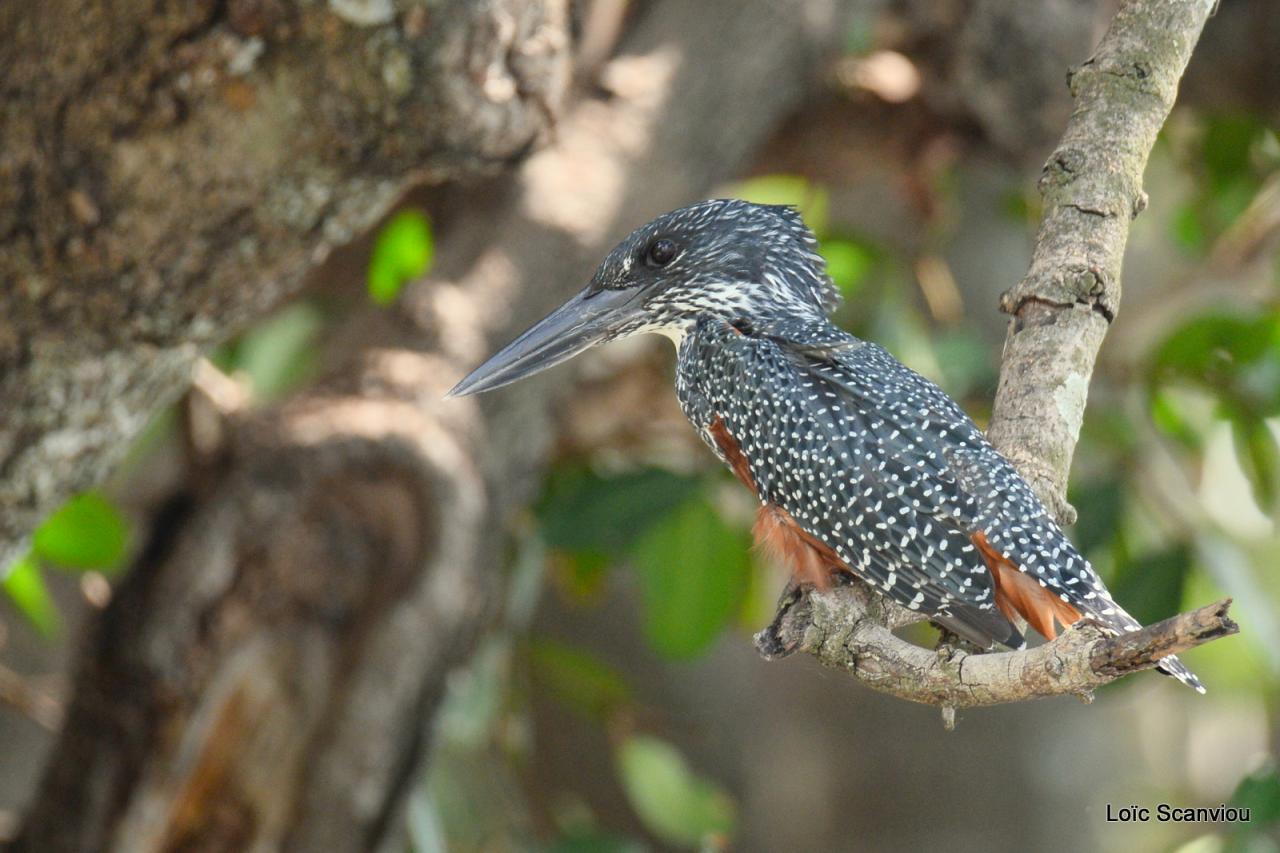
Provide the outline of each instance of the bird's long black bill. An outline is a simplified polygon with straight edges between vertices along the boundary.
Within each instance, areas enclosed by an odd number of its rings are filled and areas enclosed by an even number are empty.
[[[455,386],[446,396],[455,397],[496,389],[559,364],[602,340],[630,314],[639,295],[634,291],[603,290],[592,294],[580,293],[546,317],[490,358]]]

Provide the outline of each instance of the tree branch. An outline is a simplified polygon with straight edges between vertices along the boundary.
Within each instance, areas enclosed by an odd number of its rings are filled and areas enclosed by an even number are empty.
[[[1045,205],[1028,274],[1001,298],[1000,308],[1011,317],[989,432],[990,441],[1016,465],[1061,523],[1072,524],[1075,514],[1066,501],[1066,485],[1097,353],[1120,303],[1122,262],[1131,221],[1147,206],[1141,182],[1149,154],[1175,100],[1179,82],[1213,4],[1210,0],[1132,0],[1120,8],[1092,58],[1068,75],[1075,106],[1063,138],[1044,166],[1039,185]]]
[[[0,74],[6,86],[0,109],[0,395],[0,577],[26,549],[31,530],[73,492],[99,484],[150,418],[185,389],[196,358],[293,293],[330,252],[375,224],[403,192],[426,177],[438,182],[496,170],[521,158],[549,129],[566,87],[570,55],[566,5],[558,0],[450,0],[434,4],[384,3],[385,13],[360,18],[331,4],[276,0],[230,0],[169,5],[127,0],[105,7],[79,0],[14,0],[0,4]]]
[[[1061,634],[1056,640],[1026,651],[977,654],[943,645],[934,651],[906,642],[890,632],[900,608],[887,609],[885,600],[863,583],[851,583],[827,593],[809,591],[784,595],[774,622],[756,636],[756,646],[767,659],[783,658],[797,651],[809,652],[825,665],[846,671],[875,689],[906,700],[952,708],[992,705],[1066,694],[1088,697],[1093,689],[1123,676],[1155,666],[1159,659],[1237,632],[1237,626],[1228,616],[1229,599],[1162,621],[1135,633],[1114,637],[1105,635],[1094,624],[1083,621]]]
[[[989,434],[992,443],[1012,461],[1063,525],[1075,520],[1066,498],[1067,477],[1083,418],[1088,386],[1099,347],[1119,306],[1121,265],[1131,220],[1147,206],[1141,180],[1154,142],[1174,103],[1179,81],[1214,3],[1210,0],[1130,0],[1119,10],[1091,58],[1068,76],[1075,106],[1063,138],[1045,166],[1039,185],[1046,204],[1028,274],[1001,298],[1001,309],[1011,316]],[[1065,693],[1087,695],[1094,687],[1154,664],[1161,657],[1236,632],[1225,601],[1119,638],[1105,638],[1096,626],[1080,623],[1051,643],[1027,651],[977,655],[944,647],[935,653],[898,639],[890,630],[911,616],[858,581],[828,594],[792,592],[784,596],[774,623],[755,639],[766,658],[806,650],[827,665],[846,670],[875,689],[906,699],[951,708],[1002,703]]]

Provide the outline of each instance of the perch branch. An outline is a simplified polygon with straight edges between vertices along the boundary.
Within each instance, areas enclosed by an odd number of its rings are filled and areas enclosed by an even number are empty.
[[[756,636],[756,647],[769,659],[784,657],[798,651],[809,652],[825,665],[848,672],[875,689],[906,700],[953,709],[998,704],[1064,694],[1089,697],[1093,689],[1131,673],[1154,667],[1159,659],[1237,632],[1237,625],[1228,617],[1229,599],[1160,622],[1131,634],[1115,637],[1105,635],[1091,623],[1082,621],[1049,643],[1026,651],[979,654],[948,647],[931,650],[898,639],[886,625],[883,598],[858,582],[824,593],[810,591],[785,594],[774,622]]]
[[[1131,0],[1119,9],[1091,59],[1068,75],[1075,108],[1062,139],[1044,167],[1039,186],[1046,206],[1027,275],[1001,298],[1001,310],[1011,315],[989,433],[990,441],[1016,465],[1061,524],[1072,523],[1075,514],[1066,500],[1066,483],[1097,352],[1119,305],[1121,265],[1131,220],[1147,206],[1141,180],[1154,142],[1175,101],[1179,82],[1214,3],[1203,0]],[[907,643],[890,632],[902,611],[859,582],[827,594],[787,591],[772,625],[756,637],[757,648],[768,658],[805,650],[826,664],[850,672],[874,688],[905,699],[942,706],[948,724],[956,707],[997,704],[1066,693],[1088,696],[1092,688],[1153,665],[1162,657],[1236,631],[1224,601],[1123,637],[1107,638],[1095,625],[1080,624],[1051,643],[1027,651],[977,655],[944,647],[935,652]]]

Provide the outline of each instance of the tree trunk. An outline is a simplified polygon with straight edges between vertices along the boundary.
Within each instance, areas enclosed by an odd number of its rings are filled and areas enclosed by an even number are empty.
[[[228,461],[209,485],[180,499],[102,617],[86,648],[66,725],[16,850],[290,849],[335,851],[373,848],[387,841],[407,785],[418,777],[432,715],[449,668],[465,654],[497,599],[505,518],[532,495],[551,432],[546,380],[481,401],[441,399],[462,368],[583,283],[609,244],[640,220],[704,194],[731,173],[810,88],[818,60],[844,31],[833,0],[667,1],[649,6],[618,56],[600,74],[607,98],[583,99],[558,124],[555,146],[536,153],[497,193],[471,198],[443,238],[437,280],[412,289],[394,311],[355,320],[369,345],[324,384],[273,412],[234,424]]]
[[[164,4],[128,0],[107,4],[85,0],[11,0],[0,5],[0,81],[0,318],[0,575],[24,551],[33,527],[72,493],[100,482],[129,441],[157,410],[185,389],[197,356],[288,295],[330,251],[370,227],[413,182],[456,177],[507,165],[525,154],[558,113],[570,66],[565,0],[449,0],[428,6],[387,0],[306,3],[289,0],[235,0]]]

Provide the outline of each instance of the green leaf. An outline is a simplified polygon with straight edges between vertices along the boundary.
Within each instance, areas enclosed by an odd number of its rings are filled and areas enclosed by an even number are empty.
[[[1280,345],[1274,350],[1267,353],[1263,357],[1244,365],[1233,378],[1229,392],[1254,416],[1260,418],[1272,417],[1280,415]]]
[[[555,696],[570,707],[593,719],[604,720],[631,699],[631,692],[621,672],[585,650],[548,639],[540,639],[531,642],[530,657],[535,676],[545,682]]]
[[[596,560],[588,559],[587,567],[597,567],[599,555],[621,557],[635,539],[693,494],[699,486],[698,480],[655,468],[640,469],[604,478],[588,468],[569,467],[553,471],[537,510],[542,526],[542,537],[549,547],[596,556]]]
[[[406,284],[425,273],[430,267],[434,252],[433,240],[430,222],[424,213],[415,209],[406,209],[398,212],[383,226],[374,244],[367,274],[367,289],[374,302],[380,305],[388,305],[395,301]]]
[[[43,636],[52,636],[59,628],[59,614],[49,594],[39,567],[33,556],[29,554],[12,565],[9,573],[3,582],[4,591],[16,607]]]
[[[695,775],[679,751],[667,742],[651,736],[635,735],[626,739],[617,750],[616,761],[623,788],[634,810],[649,831],[667,844],[687,848],[697,848],[709,842],[722,844],[734,830],[735,810],[732,799],[714,784]]]
[[[635,545],[630,559],[639,575],[644,606],[645,632],[656,651],[672,659],[689,659],[704,651],[728,624],[748,588],[750,543],[746,532],[729,527],[703,497],[693,498],[651,528]]]
[[[38,527],[33,538],[33,553],[39,558],[60,567],[79,570],[109,569],[118,565],[125,555],[128,541],[128,524],[113,504],[97,492],[85,492],[71,498]]]
[[[1217,231],[1221,232],[1231,225],[1249,206],[1257,196],[1260,189],[1260,182],[1257,177],[1251,174],[1241,174],[1217,187],[1211,197],[1209,210],[1218,226]]]
[[[1197,385],[1213,394],[1228,410],[1257,419],[1280,414],[1280,311],[1269,310],[1255,315],[1212,314],[1201,316],[1182,325],[1166,338],[1153,350],[1150,379],[1153,388],[1179,380]]]
[[[1196,402],[1187,392],[1191,388],[1216,401],[1214,417],[1230,420],[1238,460],[1249,479],[1255,499],[1264,510],[1272,510],[1280,497],[1280,450],[1266,420],[1280,413],[1280,312],[1273,309],[1254,315],[1216,313],[1198,317],[1182,325],[1154,349],[1149,384],[1152,419],[1161,431],[1193,450],[1199,447],[1203,430],[1196,430],[1185,406]]]
[[[1239,808],[1249,808],[1251,812],[1251,822],[1258,824],[1258,828],[1263,829],[1269,824],[1280,823],[1280,773],[1274,763],[1270,763],[1243,778],[1232,795],[1230,805]]]
[[[1249,809],[1249,822],[1234,825],[1229,832],[1229,841],[1224,850],[1228,853],[1254,853],[1258,851],[1272,851],[1276,849],[1274,839],[1276,831],[1280,826],[1280,775],[1273,761],[1268,763],[1242,779],[1231,798],[1230,805],[1236,808]]]
[[[1274,155],[1270,143],[1274,138],[1272,132],[1253,116],[1237,113],[1210,116],[1203,121],[1203,134],[1196,149],[1199,161],[1188,164],[1196,182],[1193,195],[1176,213],[1173,220],[1173,235],[1176,242],[1196,255],[1201,255],[1229,228],[1257,197],[1265,179],[1274,169]]]
[[[1200,379],[1209,379],[1211,371],[1232,362],[1256,360],[1265,354],[1270,342],[1270,322],[1265,318],[1254,318],[1214,313],[1200,316],[1175,329],[1155,350],[1154,365],[1159,372]]]
[[[1191,421],[1183,410],[1180,399],[1166,388],[1160,387],[1154,390],[1150,397],[1150,409],[1152,421],[1159,430],[1190,450],[1197,451],[1202,447],[1203,443],[1200,433],[1192,426]]]
[[[851,298],[859,290],[860,286],[875,263],[875,253],[871,248],[851,240],[830,239],[819,242],[819,252],[826,261],[828,273],[845,298]]]

